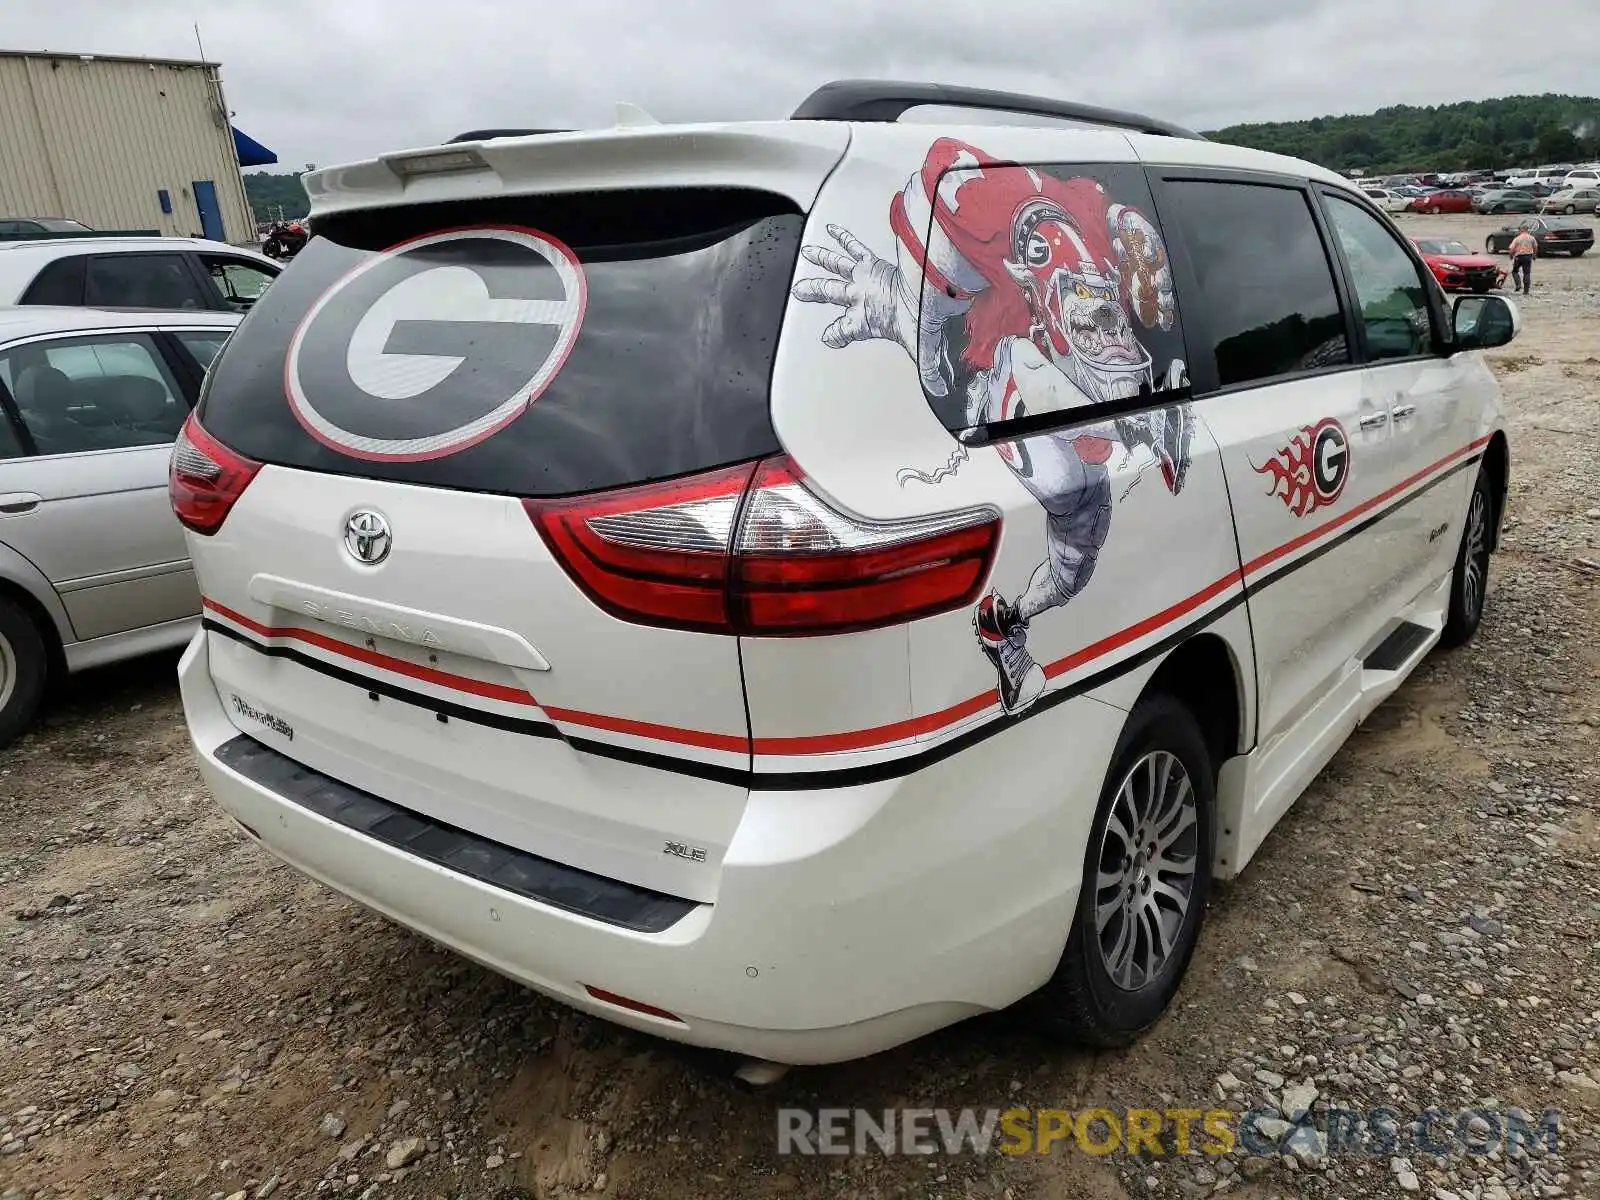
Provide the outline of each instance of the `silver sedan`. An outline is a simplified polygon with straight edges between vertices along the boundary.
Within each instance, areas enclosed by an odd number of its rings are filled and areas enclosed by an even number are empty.
[[[1600,189],[1589,187],[1567,189],[1553,193],[1542,201],[1540,211],[1544,213],[1559,213],[1571,215],[1578,213],[1595,213],[1600,206]]]
[[[205,369],[240,319],[237,314],[133,312],[43,307],[0,308],[0,747],[28,729],[52,672],[71,672],[186,643],[198,623],[199,595],[180,526],[170,510],[166,476],[173,440],[196,400]]]

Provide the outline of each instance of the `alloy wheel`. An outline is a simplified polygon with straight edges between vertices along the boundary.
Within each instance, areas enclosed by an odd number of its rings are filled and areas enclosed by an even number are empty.
[[[1488,565],[1488,495],[1481,489],[1474,492],[1467,518],[1466,537],[1463,558],[1463,581],[1462,596],[1464,612],[1474,619],[1481,610],[1485,596]]]
[[[1167,751],[1153,751],[1138,759],[1124,776],[1107,817],[1101,843],[1095,887],[1095,922],[1097,939],[1107,973],[1117,988],[1135,992],[1157,980],[1175,953],[1194,893],[1198,863],[1199,833],[1197,799],[1187,771],[1177,756]]]

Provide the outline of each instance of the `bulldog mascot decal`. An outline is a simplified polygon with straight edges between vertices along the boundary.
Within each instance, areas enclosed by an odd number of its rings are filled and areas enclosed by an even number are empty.
[[[1187,385],[1185,365],[1176,358],[1159,372],[1134,327],[1166,332],[1174,328],[1175,295],[1165,247],[1156,224],[1135,208],[1114,202],[1100,182],[1088,177],[1059,178],[1030,168],[1001,164],[966,143],[941,138],[890,206],[889,221],[897,243],[894,260],[881,258],[846,228],[827,227],[838,247],[804,245],[802,255],[827,275],[798,280],[794,298],[844,308],[822,335],[823,344],[836,349],[873,338],[900,344],[914,360],[929,398],[965,399],[958,416],[968,428],[1049,412],[1129,401]],[[1134,482],[1152,465],[1175,496],[1184,486],[1192,427],[1188,405],[1181,403],[992,445],[1046,511],[1048,535],[1042,560],[1021,592],[1011,599],[992,591],[978,604],[973,620],[977,640],[998,674],[1000,700],[1007,713],[1021,713],[1044,693],[1047,677],[1026,646],[1030,623],[1042,613],[1066,604],[1087,585],[1111,527],[1113,497],[1108,463],[1117,451],[1143,457]],[[968,451],[962,444],[938,470],[902,470],[899,481],[935,484],[957,472]]]

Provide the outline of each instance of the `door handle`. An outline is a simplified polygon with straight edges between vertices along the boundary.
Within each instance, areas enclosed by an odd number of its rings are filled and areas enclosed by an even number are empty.
[[[1392,413],[1393,417],[1398,420],[1411,416],[1416,410],[1416,404],[1409,404],[1398,406],[1393,408]]]
[[[1386,413],[1375,413],[1361,418],[1359,423],[1361,428],[1368,429],[1380,427],[1388,423],[1390,414]]]
[[[18,515],[32,511],[40,505],[41,498],[38,494],[26,492],[16,492],[12,493],[0,494],[0,515]]]

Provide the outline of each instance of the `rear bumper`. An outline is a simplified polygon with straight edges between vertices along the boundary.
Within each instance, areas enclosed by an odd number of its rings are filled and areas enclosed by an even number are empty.
[[[444,946],[564,1003],[624,1025],[676,1040],[782,1062],[821,1064],[882,1051],[970,1015],[1007,1006],[1045,982],[1057,963],[1076,905],[1082,851],[1100,780],[1062,781],[1060,731],[1070,722],[1086,761],[1104,761],[1126,714],[1086,696],[1061,707],[1060,722],[1034,721],[903,779],[823,792],[754,793],[723,865],[716,904],[696,904],[661,933],[638,932],[541,903],[384,843],[298,804],[227,765],[217,751],[238,737],[210,679],[206,634],[193,640],[179,665],[183,704],[201,772],[220,805],[269,851],[295,868]],[[594,998],[585,985],[668,1011],[675,1021]],[[1001,812],[986,797],[1003,775],[1010,801]]]

